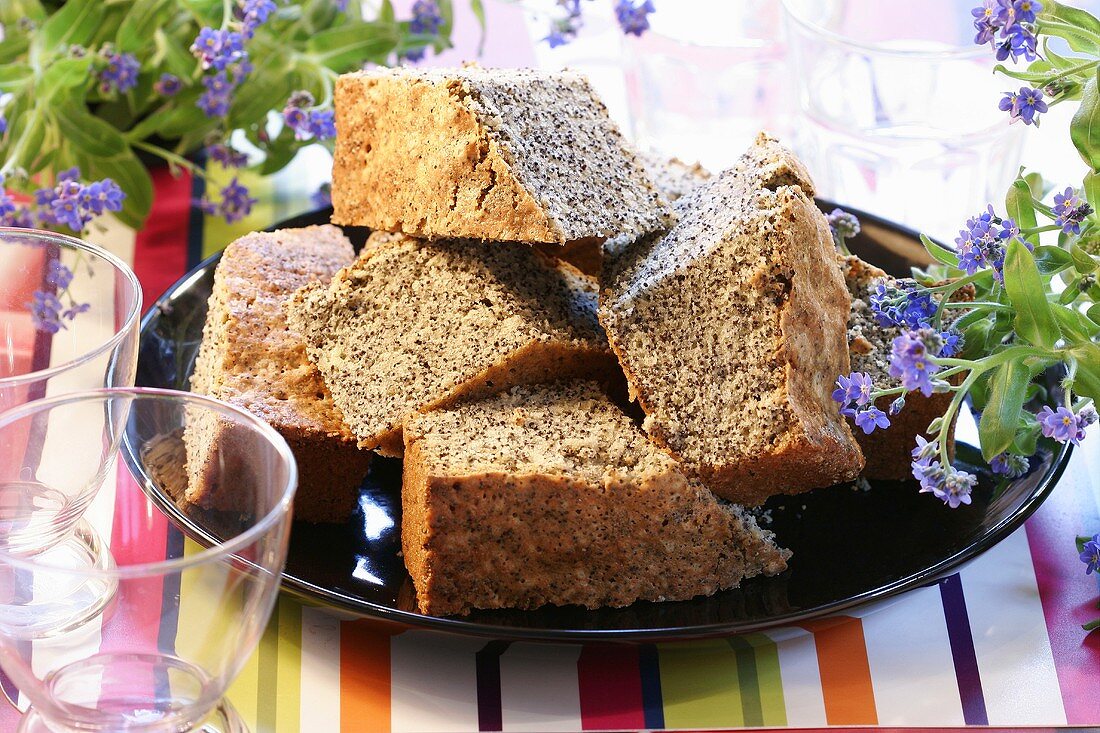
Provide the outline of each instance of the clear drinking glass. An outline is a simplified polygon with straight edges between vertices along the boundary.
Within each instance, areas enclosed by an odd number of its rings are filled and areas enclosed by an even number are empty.
[[[120,259],[100,248],[65,235],[26,229],[0,227],[0,412],[43,397],[90,389],[133,386],[135,375],[141,290],[135,275]],[[54,475],[66,462],[90,461],[101,468],[109,456],[85,455],[82,447],[59,442],[43,443],[39,424],[26,423],[22,432],[8,430],[0,442],[0,549],[22,553],[65,546],[58,550],[93,566],[106,562],[95,535],[75,526],[103,478],[87,472],[78,484]],[[117,445],[117,436],[103,435],[106,451]]]
[[[792,107],[780,27],[780,8],[774,0],[678,0],[650,17],[651,29],[640,37],[624,36],[624,72],[634,137],[640,147],[690,162],[700,162],[715,172],[729,166],[745,150],[759,131],[766,129],[784,138],[788,135]]]
[[[967,217],[1000,198],[1017,171],[1021,153],[1023,125],[1010,125],[1008,115],[996,108],[1007,82],[993,75],[993,51],[987,46],[975,46],[970,3],[948,0],[897,3],[874,0],[783,0],[791,76],[797,86],[800,116],[795,145],[809,167],[821,196],[891,218],[940,237],[953,237]]]
[[[6,435],[34,430],[48,450],[54,444],[67,446],[72,459],[44,464],[33,459],[24,466],[33,477],[48,473],[49,484],[75,485],[110,480],[81,514],[77,523],[102,537],[110,562],[92,567],[56,551],[26,552],[0,547],[0,665],[30,705],[19,731],[242,731],[245,727],[222,696],[259,641],[277,596],[280,573],[285,562],[298,471],[289,447],[279,434],[257,417],[224,403],[190,393],[134,388],[77,393],[29,403],[0,415],[0,441]],[[162,551],[151,557],[149,547],[169,548],[168,533],[189,531],[180,520],[183,491],[193,481],[212,491],[233,491],[238,511],[203,514],[203,532],[190,552]],[[204,619],[202,626],[179,625],[183,603],[189,618]],[[120,451],[107,446],[119,434]]]

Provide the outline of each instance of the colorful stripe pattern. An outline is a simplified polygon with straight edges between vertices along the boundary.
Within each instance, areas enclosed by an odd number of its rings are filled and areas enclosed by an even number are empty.
[[[1095,606],[1099,587],[1085,577],[1072,549],[1072,536],[1100,529],[1100,458],[1078,450],[1057,491],[1022,530],[940,583],[840,616],[739,637],[677,643],[629,645],[544,645],[501,642],[379,627],[360,620],[347,620],[287,597],[280,599],[264,638],[229,692],[232,702],[255,733],[343,733],[353,731],[579,730],[882,725],[1100,725],[1100,633],[1085,638],[1078,626]],[[133,258],[151,290],[158,289],[241,232],[293,213],[290,202],[251,182],[265,204],[249,220],[231,228],[193,215],[188,209],[195,181],[159,180],[155,211],[163,215],[164,227],[137,237]],[[162,588],[161,638],[186,639],[186,630],[207,622],[187,602],[188,588]],[[180,535],[161,529],[148,545],[150,557],[176,556],[189,550]],[[119,482],[112,532],[148,531],[148,525],[127,519],[127,483]],[[14,715],[0,710],[0,731],[14,730]]]

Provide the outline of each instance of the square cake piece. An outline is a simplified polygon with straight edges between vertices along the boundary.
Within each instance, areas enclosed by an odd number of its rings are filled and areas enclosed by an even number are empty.
[[[680,220],[669,233],[606,248],[599,315],[635,396],[646,414],[645,430],[720,496],[752,506],[777,493],[794,493],[855,478],[864,464],[860,450],[831,395],[836,376],[850,372],[846,335],[850,298],[836,261],[835,250],[826,220],[813,203],[813,186],[803,166],[773,139],[762,134],[737,164],[677,203]]]
[[[486,69],[470,66],[457,69],[378,69],[342,75],[336,85],[335,100],[337,135],[333,167],[333,221],[431,238],[469,238],[482,240],[562,243],[579,239],[645,234],[669,226],[673,213],[583,75],[569,71],[542,71],[527,69]]]
[[[343,522],[354,508],[358,487],[368,469],[370,453],[360,450],[316,367],[309,362],[303,341],[288,329],[285,306],[297,289],[311,282],[325,281],[355,257],[351,244],[335,226],[319,226],[299,229],[250,233],[227,246],[217,267],[202,341],[190,384],[192,391],[224,400],[249,411],[271,424],[287,440],[299,465],[299,485],[295,501],[295,517],[310,522]],[[194,426],[186,432],[190,481],[184,498],[206,508],[237,511],[251,507],[246,487],[214,485],[205,465],[208,461],[225,459],[233,441],[221,425]]]
[[[310,358],[316,363],[361,445],[387,456],[402,455],[401,423],[413,412],[438,408],[462,399],[497,393],[517,384],[551,381],[573,376],[622,381],[621,373],[596,316],[596,289],[594,283],[570,265],[551,260],[523,244],[504,245],[464,240],[431,242],[401,236],[375,239],[355,263],[339,272],[330,283],[311,286],[296,294],[289,311],[291,325],[305,337]]]
[[[520,387],[487,400],[411,417],[405,428],[406,454],[402,494],[402,540],[405,563],[415,584],[420,611],[436,615],[463,614],[475,608],[534,608],[545,604],[622,607],[638,600],[682,600],[737,586],[744,577],[782,572],[789,554],[740,507],[719,500],[702,485],[687,478],[669,456],[651,443],[629,418],[591,382]]]

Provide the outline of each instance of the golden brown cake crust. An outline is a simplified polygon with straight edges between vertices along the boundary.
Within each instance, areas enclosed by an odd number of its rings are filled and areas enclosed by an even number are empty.
[[[762,134],[735,166],[678,203],[680,222],[665,236],[607,248],[599,314],[633,391],[646,414],[645,430],[720,496],[753,506],[778,493],[794,493],[855,478],[864,463],[858,445],[830,397],[836,376],[849,371],[846,329],[850,298],[838,271],[828,225],[810,197],[813,188],[801,163],[771,137]]]
[[[438,70],[386,69],[342,75],[336,84],[335,99],[337,137],[333,168],[333,221],[430,238],[474,238],[483,240],[563,243],[583,238],[645,233],[666,226],[672,213],[584,77],[573,72],[544,72],[524,69],[492,70],[469,67]],[[578,181],[586,182],[580,195]]]
[[[354,507],[356,490],[368,467],[369,453],[360,451],[316,368],[308,360],[302,340],[288,329],[284,306],[294,292],[307,283],[327,279],[355,256],[350,243],[335,226],[322,226],[247,235],[228,245],[217,267],[202,343],[191,379],[191,391],[213,396],[249,410],[275,427],[288,441],[299,464],[299,488],[296,497],[296,516],[306,521],[325,522],[343,521]],[[196,476],[185,498],[207,508],[232,510],[241,508],[234,494]],[[191,439],[189,458],[197,472],[203,456],[226,438],[223,428],[209,426],[202,446]]]
[[[678,600],[737,586],[743,577],[781,572],[790,553],[774,546],[773,538],[737,507],[720,502],[701,485],[686,478],[671,459],[647,442],[635,425],[590,383],[516,389],[483,402],[411,418],[406,425],[402,533],[404,560],[416,587],[420,611],[437,615],[462,614],[474,608],[534,608],[545,604],[620,607],[638,600]],[[481,442],[468,449],[466,441]]]

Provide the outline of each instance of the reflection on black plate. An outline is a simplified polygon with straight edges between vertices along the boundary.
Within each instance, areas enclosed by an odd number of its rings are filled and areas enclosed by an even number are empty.
[[[400,556],[400,462],[377,458],[361,490],[358,510],[345,526],[295,524],[283,586],[307,598],[382,621],[499,638],[635,640],[701,636],[749,631],[821,615],[924,584],[992,546],[1023,522],[1049,493],[1066,463],[1068,448],[1057,453],[1040,452],[1029,475],[1009,483],[994,495],[995,481],[983,471],[972,506],[950,511],[930,495],[919,494],[913,482],[874,482],[869,491],[843,485],[770,501],[767,505],[779,543],[795,551],[789,570],[777,577],[751,579],[737,589],[690,601],[657,603],[641,602],[624,609],[543,608],[535,611],[477,612],[465,618],[437,618],[416,613],[412,588]],[[153,307],[142,322],[138,385],[185,389],[200,338],[217,258],[210,258],[177,283]],[[910,265],[927,263],[915,233],[857,211],[864,230],[852,243],[852,251],[893,274],[907,275]],[[217,537],[217,519],[190,508],[175,511],[183,529],[203,542]],[[281,224],[283,228],[328,222],[330,211],[320,211]],[[962,462],[976,451],[961,442],[958,450]],[[348,230],[358,247],[366,233]]]

